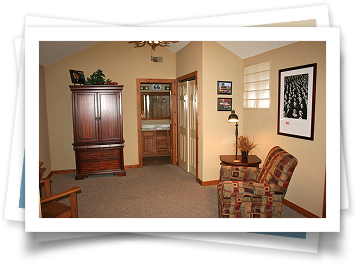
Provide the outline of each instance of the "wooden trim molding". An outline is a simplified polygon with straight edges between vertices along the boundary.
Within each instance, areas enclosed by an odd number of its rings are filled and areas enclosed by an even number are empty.
[[[70,169],[68,170],[61,170],[51,171],[48,176],[50,176],[58,174],[71,174],[76,173],[76,169]]]
[[[70,169],[68,170],[61,170],[51,171],[48,175],[47,177],[50,177],[54,175],[61,174],[71,174],[76,173],[76,169]],[[139,165],[137,164],[133,165],[125,165],[124,168],[127,169],[139,168]]]
[[[318,216],[303,208],[293,203],[286,199],[284,199],[283,202],[283,204],[296,211],[308,218],[322,218]]]
[[[137,96],[137,119],[138,141],[138,147],[139,163],[138,168],[143,167],[143,163],[142,158],[143,160],[142,149],[142,142],[141,119],[141,91],[140,89],[141,83],[147,83],[152,84],[159,83],[170,84],[171,93],[170,100],[170,109],[171,107],[170,114],[171,125],[170,136],[170,146],[172,151],[171,154],[171,162],[173,165],[177,165],[177,147],[175,139],[177,138],[176,133],[176,119],[177,121],[176,112],[176,84],[175,79],[148,79],[136,78]]]
[[[198,179],[197,183],[198,182],[201,186],[208,186],[219,185],[217,184],[221,181],[220,180],[206,181],[202,182],[202,180]]]
[[[126,169],[130,169],[139,168],[140,167],[139,164],[135,164],[137,165],[125,165],[124,168]]]

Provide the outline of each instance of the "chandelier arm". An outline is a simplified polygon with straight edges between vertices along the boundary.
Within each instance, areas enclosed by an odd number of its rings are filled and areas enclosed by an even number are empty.
[[[134,48],[141,47],[145,46],[147,43],[146,41],[129,41],[129,43],[134,43],[135,47],[134,45]]]
[[[148,44],[155,52],[155,48],[158,46],[163,47],[170,47],[169,44],[172,43],[176,43],[180,41],[155,41],[157,42],[151,41],[129,41],[129,43],[134,43],[134,48],[146,46],[144,45]]]

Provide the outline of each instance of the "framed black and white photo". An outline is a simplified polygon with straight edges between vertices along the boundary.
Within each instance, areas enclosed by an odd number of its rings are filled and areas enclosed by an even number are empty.
[[[220,111],[231,111],[232,109],[232,98],[218,98],[217,106],[217,110]]]
[[[279,70],[279,80],[278,103],[278,127],[277,134],[309,140],[313,140],[314,136],[315,97],[316,89],[316,75],[317,63]]]
[[[232,93],[232,82],[230,81],[218,81],[217,84],[217,94],[224,94],[231,95]]]

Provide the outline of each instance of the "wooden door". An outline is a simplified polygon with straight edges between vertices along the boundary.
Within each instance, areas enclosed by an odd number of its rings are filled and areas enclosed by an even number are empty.
[[[188,94],[188,122],[187,120],[188,128],[188,148],[189,156],[188,154],[189,160],[189,172],[195,176],[196,176],[196,164],[197,156],[196,143],[197,127],[196,129],[197,121],[197,93],[196,80],[192,80],[187,82]]]
[[[102,93],[98,93],[98,102],[99,118],[98,116],[99,124],[99,133],[101,141],[105,141],[122,140],[120,137],[121,126],[119,117],[121,108],[120,103],[120,93],[108,93],[104,92]]]
[[[75,125],[74,130],[75,142],[91,142],[98,141],[98,132],[97,125],[98,121],[97,104],[97,100],[96,93],[75,93],[73,98],[75,107],[74,112],[74,123]]]
[[[189,155],[188,148],[188,132],[187,123],[188,115],[187,94],[187,82],[181,82],[183,83],[179,83],[179,140],[180,150],[179,155],[180,165],[185,171],[189,172],[188,162],[189,157],[187,156]]]
[[[148,156],[152,156],[154,155],[156,151],[155,146],[155,131],[143,131],[142,134],[142,152],[144,157]]]
[[[169,131],[167,130],[161,130],[163,131],[158,130],[157,132],[156,130],[156,137],[155,142],[156,154],[159,155],[165,155],[170,154],[170,142]]]

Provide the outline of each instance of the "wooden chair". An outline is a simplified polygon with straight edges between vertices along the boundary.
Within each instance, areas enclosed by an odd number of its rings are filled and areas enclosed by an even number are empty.
[[[40,198],[42,218],[78,218],[77,197],[77,193],[81,191],[79,187],[74,187],[66,190],[60,193],[51,196],[51,185],[50,187],[51,177],[47,177],[40,180],[40,188],[42,183],[44,187],[44,195],[46,196]],[[70,206],[67,205],[58,201],[63,198],[70,196]]]

